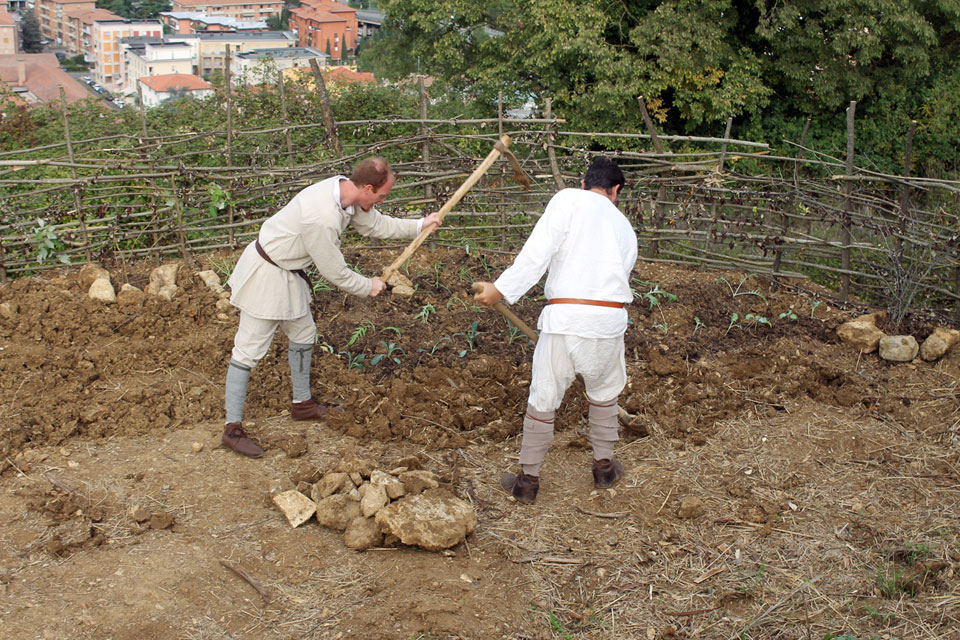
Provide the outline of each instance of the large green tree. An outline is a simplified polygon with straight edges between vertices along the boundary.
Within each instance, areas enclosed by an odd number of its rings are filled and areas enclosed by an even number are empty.
[[[33,53],[42,51],[42,37],[39,23],[33,11],[28,9],[22,12],[20,24],[21,32],[21,44],[24,52]]]

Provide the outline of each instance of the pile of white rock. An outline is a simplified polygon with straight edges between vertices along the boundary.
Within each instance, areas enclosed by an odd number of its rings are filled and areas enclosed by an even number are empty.
[[[77,278],[81,288],[87,290],[88,296],[92,299],[107,303],[116,303],[121,307],[135,307],[141,305],[145,295],[155,296],[170,302],[180,290],[177,281],[183,269],[183,264],[177,261],[165,264],[155,268],[150,273],[148,286],[143,291],[126,282],[117,293],[112,283],[110,273],[102,267],[94,263],[88,263],[81,268]],[[218,296],[217,311],[223,313],[231,307],[229,291],[225,290],[218,275],[212,270],[197,271],[195,276],[199,278]]]
[[[472,504],[458,498],[449,490],[440,486],[439,478],[430,471],[410,467],[419,465],[412,463],[386,471],[374,468],[370,462],[351,457],[343,459],[334,470],[326,473],[314,484],[309,486],[309,498],[303,491],[291,490],[276,494],[272,499],[294,528],[314,518],[320,525],[342,532],[345,546],[357,550],[402,543],[437,552],[458,545],[476,528],[477,520]]]
[[[838,337],[845,343],[866,353],[877,352],[882,359],[897,362],[910,362],[919,356],[923,361],[931,362],[940,359],[960,340],[960,331],[938,326],[920,345],[912,335],[902,335],[888,336],[876,325],[887,318],[885,310],[857,317],[843,324],[837,330]]]

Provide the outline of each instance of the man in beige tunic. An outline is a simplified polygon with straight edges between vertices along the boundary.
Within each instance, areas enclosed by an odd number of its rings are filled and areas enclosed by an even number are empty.
[[[228,283],[232,291],[231,303],[240,308],[240,318],[226,378],[225,393],[226,426],[222,438],[222,445],[246,456],[258,457],[264,452],[243,430],[242,417],[250,371],[265,355],[278,328],[290,339],[288,355],[293,392],[291,416],[295,421],[323,419],[329,409],[313,400],[310,384],[310,367],[316,328],[310,309],[311,291],[309,279],[303,270],[313,263],[324,278],[337,287],[353,295],[374,297],[384,290],[386,284],[377,277],[368,278],[349,268],[340,249],[340,236],[349,224],[362,235],[378,238],[414,238],[427,225],[440,226],[436,212],[418,220],[399,219],[381,214],[374,206],[385,199],[392,189],[394,176],[388,162],[379,156],[362,160],[354,169],[350,177],[335,176],[303,189],[282,209],[263,223],[257,239],[246,248],[236,265]]]

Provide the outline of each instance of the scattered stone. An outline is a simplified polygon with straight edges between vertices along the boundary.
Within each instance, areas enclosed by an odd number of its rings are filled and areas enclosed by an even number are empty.
[[[296,483],[296,490],[301,493],[305,495],[311,492],[313,486],[309,483],[304,481],[300,481]]]
[[[362,551],[380,545],[383,541],[383,534],[380,527],[373,518],[358,517],[351,520],[344,532],[344,544],[348,547],[355,550]]]
[[[151,529],[160,530],[166,529],[172,526],[175,522],[175,518],[173,514],[162,512],[164,513],[155,513],[150,517],[149,526]]]
[[[160,295],[161,289],[167,286],[176,286],[177,275],[181,267],[180,262],[175,262],[160,266],[152,270],[149,277],[149,283],[146,289],[146,293],[150,295]]]
[[[401,473],[399,477],[400,482],[404,485],[405,490],[408,495],[415,495],[429,489],[434,489],[440,486],[436,474],[425,470],[412,470]]]
[[[125,307],[141,306],[145,294],[138,288],[126,282],[121,288],[117,296],[117,300],[118,306]]]
[[[91,285],[98,279],[110,279],[110,275],[108,271],[96,263],[87,263],[81,267],[77,276],[77,281],[81,289],[88,291]]]
[[[375,515],[379,510],[389,503],[390,500],[386,492],[385,486],[381,484],[368,484],[364,485],[367,489],[362,495],[360,505],[363,516],[368,518]]]
[[[441,489],[430,489],[421,494],[402,498],[381,509],[376,516],[376,520],[384,532],[397,536],[402,543],[417,546],[432,551],[438,551],[455,546],[464,540],[476,528],[477,520],[474,510],[470,504]]]
[[[278,443],[280,447],[286,454],[288,458],[294,459],[299,457],[306,453],[308,449],[307,441],[302,435],[295,435],[283,439]]]
[[[215,307],[217,311],[222,313],[232,308],[232,304],[228,298],[221,298],[217,300]]]
[[[353,472],[348,475],[350,479],[357,488],[363,484],[363,476],[358,472]]]
[[[419,459],[415,456],[411,455],[402,458],[396,461],[395,466],[398,467],[406,467],[406,470],[418,470],[423,469]],[[398,473],[393,475],[400,475]]]
[[[391,294],[406,297],[412,297],[414,292],[413,283],[405,276],[399,272],[395,272],[388,281],[387,284],[392,287]]]
[[[364,478],[369,478],[374,466],[369,460],[361,459],[354,455],[343,457],[335,470],[350,474],[355,472],[360,474]],[[354,482],[358,486],[362,482]]]
[[[196,274],[206,285],[210,290],[217,294],[221,294],[224,290],[220,278],[214,270],[205,270],[204,271],[200,271]]]
[[[919,351],[919,346],[915,338],[910,335],[903,335],[899,336],[886,336],[879,341],[879,356],[885,360],[897,362],[909,362],[916,358]]]
[[[937,360],[946,354],[960,339],[960,331],[939,327],[921,343],[919,354],[922,359],[929,362]]]
[[[10,319],[17,315],[19,311],[19,304],[14,301],[8,301],[6,302],[0,303],[0,316],[5,318]]]
[[[156,295],[161,298],[168,301],[172,301],[172,300],[179,290],[179,287],[176,285],[165,285],[159,289]]]
[[[284,514],[291,526],[295,528],[310,519],[314,514],[317,508],[317,504],[312,500],[298,491],[294,490],[289,490],[278,494],[273,497],[273,501]]]
[[[88,296],[92,299],[110,303],[116,302],[117,298],[114,288],[110,282],[109,278],[99,278],[92,283],[88,291]]]
[[[191,445],[192,450],[197,453],[201,452],[203,450],[204,446],[202,442],[194,441]]]
[[[135,522],[142,523],[150,519],[151,515],[147,509],[140,505],[132,506],[128,512],[131,519]]]
[[[685,496],[681,501],[677,514],[681,519],[690,519],[698,517],[703,514],[704,508],[701,500],[694,496]]]
[[[860,316],[841,325],[837,330],[838,337],[844,342],[860,350],[864,353],[871,353],[877,350],[879,342],[885,335],[877,326],[876,321],[886,319],[886,311],[882,311]]]
[[[391,500],[398,499],[406,494],[406,489],[401,481],[394,476],[379,470],[374,470],[371,474],[370,483],[374,485],[380,485],[384,487],[387,495]]]
[[[362,517],[361,509],[359,501],[351,500],[345,494],[336,494],[323,499],[316,503],[316,517],[319,524],[340,531],[344,531],[353,518]]]
[[[344,483],[349,480],[346,473],[339,472],[332,472],[324,475],[322,479],[314,485],[310,495],[315,501],[319,501],[339,491],[344,487]]]

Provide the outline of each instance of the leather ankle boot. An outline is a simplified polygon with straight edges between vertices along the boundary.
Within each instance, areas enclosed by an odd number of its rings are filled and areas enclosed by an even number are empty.
[[[253,441],[245,432],[240,421],[226,424],[221,440],[221,445],[242,455],[250,457],[261,457],[265,451]]]
[[[330,411],[327,406],[317,403],[312,397],[306,401],[297,403],[292,403],[291,408],[291,416],[293,420],[301,421],[310,420],[323,420]]]
[[[622,476],[623,470],[622,464],[618,461],[614,459],[605,459],[601,460],[594,460],[592,470],[595,487],[600,488],[606,488],[611,486]]]
[[[527,474],[521,472],[520,474],[507,473],[502,476],[500,482],[501,487],[518,501],[527,504],[532,504],[535,500],[539,487],[539,477]]]

